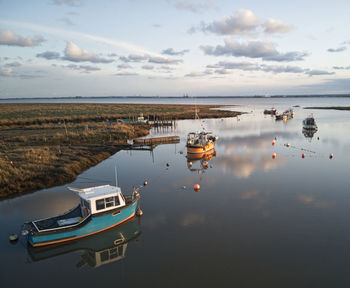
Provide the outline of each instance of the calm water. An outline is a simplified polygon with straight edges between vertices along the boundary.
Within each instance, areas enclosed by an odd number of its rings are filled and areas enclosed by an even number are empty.
[[[225,99],[220,102],[227,105],[238,103],[234,110],[250,112],[237,118],[204,120],[205,127],[220,137],[216,145],[216,156],[209,159],[207,169],[203,161],[193,160],[190,167],[186,158],[185,139],[188,132],[201,128],[198,121],[179,121],[175,130],[152,130],[150,135],[180,135],[181,144],[159,146],[153,151],[123,151],[81,174],[76,181],[68,185],[40,191],[26,196],[0,202],[0,224],[2,228],[0,243],[1,258],[0,281],[2,287],[62,287],[66,286],[97,287],[349,287],[350,247],[350,153],[350,111],[314,110],[295,109],[296,117],[286,122],[276,122],[272,117],[262,115],[263,109],[274,105],[279,111],[294,105],[345,105],[350,106],[350,99],[342,98],[307,99]],[[118,167],[119,184],[126,195],[133,187],[148,179],[149,185],[142,190],[141,205],[145,215],[116,229],[74,243],[52,249],[27,249],[23,239],[14,245],[8,242],[8,235],[19,230],[24,221],[53,215],[65,211],[77,203],[77,196],[67,190],[67,186],[82,187],[114,183],[114,165]],[[302,120],[312,112],[320,129],[312,137],[305,137],[302,131]],[[197,183],[201,185],[201,192],[194,192],[192,186]],[[120,245],[113,245],[123,237],[129,242]],[[335,155],[331,161],[328,156],[331,152]],[[270,145],[276,136],[276,146]],[[274,151],[277,155],[275,160],[271,156]],[[302,153],[306,154],[305,160],[300,157]]]

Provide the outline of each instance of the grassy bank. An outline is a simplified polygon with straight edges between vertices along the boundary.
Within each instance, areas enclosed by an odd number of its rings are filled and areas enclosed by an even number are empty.
[[[0,198],[9,197],[31,192],[41,189],[72,182],[82,172],[114,154],[120,149],[118,144],[124,143],[129,139],[147,135],[150,128],[147,124],[126,124],[115,120],[122,119],[135,119],[142,112],[144,117],[151,120],[156,119],[170,120],[194,118],[194,107],[187,105],[130,104],[49,104],[29,103],[31,104],[0,104]],[[197,105],[198,114],[202,118],[234,117],[238,113],[227,111],[211,110],[219,106]]]

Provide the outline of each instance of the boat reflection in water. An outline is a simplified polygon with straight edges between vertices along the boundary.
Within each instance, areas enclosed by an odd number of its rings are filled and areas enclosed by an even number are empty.
[[[195,154],[191,153],[187,153],[187,166],[190,171],[195,172],[204,172],[209,166],[209,161],[214,157],[216,157],[216,151],[213,149],[209,151],[204,153],[199,153]],[[196,164],[196,162],[199,162],[199,168]]]
[[[95,235],[93,236],[73,241],[65,244],[43,247],[33,247],[30,245],[27,246],[28,252],[32,261],[39,261],[65,254],[72,253],[76,251],[82,251],[81,260],[76,265],[77,268],[81,268],[87,264],[91,267],[96,268],[102,265],[117,261],[123,259],[126,255],[126,251],[128,243],[129,242],[137,239],[141,233],[136,219],[135,217],[122,225],[117,227]]]
[[[314,135],[317,131],[317,129],[308,129],[304,127],[302,128],[302,132],[305,137],[306,138],[310,141],[311,141]]]

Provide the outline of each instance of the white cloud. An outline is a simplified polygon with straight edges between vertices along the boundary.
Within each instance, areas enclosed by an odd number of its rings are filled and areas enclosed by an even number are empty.
[[[194,32],[197,30],[200,30],[204,32],[209,32],[214,33],[220,35],[239,35],[249,33],[255,31],[259,24],[259,20],[254,14],[251,10],[240,9],[235,12],[233,16],[225,17],[219,21],[215,21],[211,23],[207,24],[203,22],[198,28],[193,28],[189,31]]]
[[[84,73],[89,73],[95,71],[97,71],[102,70],[98,67],[87,65],[82,65],[70,64],[68,65],[62,65],[63,68],[67,68],[73,70],[80,71]]]
[[[119,73],[115,73],[114,76],[137,76],[138,74],[137,73],[127,72],[121,73],[123,72]]]
[[[216,9],[217,7],[210,1],[202,1],[202,3],[193,3],[192,1],[186,0],[182,0],[184,1],[175,1],[173,4],[177,9],[189,11],[195,13],[201,12],[201,11],[209,9]],[[174,1],[170,1],[168,2],[172,2]]]
[[[93,53],[86,50],[80,47],[74,43],[70,41],[68,41],[64,52],[64,56],[63,59],[66,60],[76,62],[83,62],[85,61],[95,63],[110,63],[114,61],[115,60],[111,59],[102,58]]]
[[[305,72],[307,75],[311,76],[326,75],[333,75],[336,73],[334,72],[330,72],[322,70],[309,70]]]
[[[45,52],[44,52],[36,54],[36,57],[40,58],[44,58],[48,60],[52,60],[61,58],[60,57],[60,54],[57,52],[51,51],[47,51]]]
[[[179,55],[182,56],[186,53],[190,51],[187,49],[182,50],[180,51],[176,51],[172,48],[169,48],[164,50],[163,49],[162,54],[164,54],[174,56],[175,56]]]
[[[12,69],[8,68],[4,68],[0,67],[0,77],[11,77],[12,75]]]
[[[216,47],[208,45],[206,46],[200,46],[200,47],[206,55],[221,56],[228,56],[256,58],[261,58],[268,61],[294,61],[303,60],[303,57],[309,55],[305,52],[293,52],[281,53],[277,51],[273,43],[267,40],[261,41],[251,41],[241,42],[234,40],[230,38],[226,38],[224,41],[224,45],[217,45]]]
[[[182,60],[178,59],[172,59],[161,57],[150,56],[148,60],[148,62],[158,64],[164,64],[171,65],[175,64],[175,65],[180,63],[183,62]]]
[[[120,64],[116,67],[119,69],[127,69],[132,68],[131,65],[130,65],[126,63],[121,63],[123,64]]]
[[[12,31],[8,30],[0,30],[0,45],[16,46],[25,47],[31,47],[40,45],[41,43],[45,41],[45,39],[41,36],[25,37],[27,38],[14,34]]]
[[[330,48],[326,51],[331,52],[341,52],[346,50],[348,48],[344,46],[342,46],[338,48]]]
[[[276,33],[284,33],[288,32],[293,29],[293,25],[284,23],[280,21],[270,18],[263,24],[264,30],[264,32],[269,34]]]
[[[142,69],[147,70],[152,70],[155,68],[153,67],[155,66],[151,65],[145,64],[147,65],[143,65],[142,68]]]

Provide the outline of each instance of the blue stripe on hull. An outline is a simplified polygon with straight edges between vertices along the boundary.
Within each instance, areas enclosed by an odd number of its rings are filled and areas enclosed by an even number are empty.
[[[95,217],[93,215],[91,221],[80,229],[58,233],[39,236],[34,236],[28,233],[28,240],[33,246],[37,246],[41,243],[50,244],[50,242],[53,242],[65,239],[74,238],[87,236],[90,234],[94,234],[112,227],[117,225],[133,216],[134,216],[136,209],[138,200],[135,203],[128,207],[121,210],[119,214],[113,216],[112,213],[101,216]],[[69,240],[75,240],[71,239]]]

